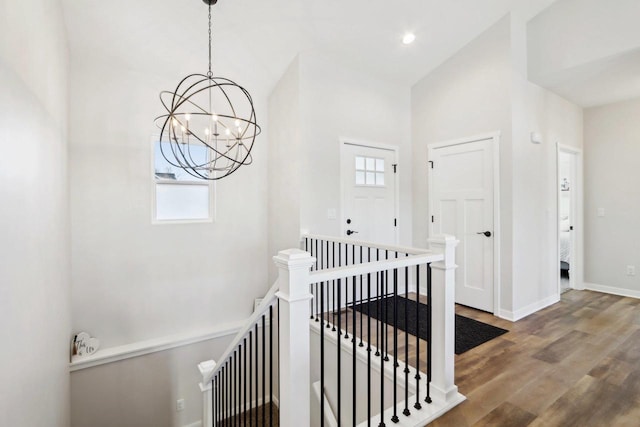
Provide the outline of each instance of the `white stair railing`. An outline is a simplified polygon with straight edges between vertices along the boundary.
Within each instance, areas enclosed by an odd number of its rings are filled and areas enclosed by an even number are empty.
[[[408,283],[410,278],[414,279],[414,290],[420,295],[427,276],[419,276],[423,265],[429,273],[429,302],[432,333],[430,341],[430,371],[423,381],[412,388],[421,399],[430,392],[429,402],[421,412],[417,401],[411,423],[401,419],[399,425],[409,425],[421,416],[423,420],[436,418],[463,400],[454,383],[454,295],[455,249],[457,242],[452,236],[442,236],[430,239],[430,250],[379,245],[324,236],[305,235],[302,241],[307,250],[293,249],[281,251],[273,258],[279,270],[278,279],[256,311],[250,318],[220,359],[220,364],[210,361],[199,366],[204,377],[201,385],[205,407],[203,415],[203,426],[222,425],[229,417],[242,416],[242,404],[237,408],[238,402],[221,404],[215,396],[216,390],[223,393],[230,390],[215,382],[226,360],[242,352],[237,349],[244,344],[246,352],[247,338],[255,329],[255,339],[258,335],[256,326],[273,307],[278,307],[278,365],[277,369],[279,418],[279,425],[285,427],[309,426],[311,414],[311,337],[309,324],[310,314],[313,322],[314,305],[317,319],[318,310],[312,294],[318,297],[316,284],[334,282],[352,296],[342,305],[339,292],[333,310],[339,313],[345,308],[356,309],[356,303],[362,303],[365,296],[357,294],[355,277],[379,274],[381,287],[390,286],[389,274],[400,273]],[[397,417],[395,406],[401,408],[396,401],[392,408],[382,407],[382,416]],[[231,371],[231,379],[238,379],[240,384],[247,381],[247,374]],[[327,305],[320,308],[320,317],[328,322],[329,314]],[[385,256],[374,259],[359,254],[373,251]],[[339,259],[339,266],[323,258],[329,253]],[[320,241],[328,249],[326,254],[315,249]],[[275,396],[262,395],[262,403],[273,400]],[[337,336],[342,337],[347,328],[339,327]],[[230,389],[238,397],[247,391]],[[419,378],[427,367],[423,365],[416,373]],[[347,285],[349,278],[354,278],[352,291]],[[405,285],[405,293],[409,294],[409,286]],[[408,271],[415,268],[416,274]],[[380,370],[385,370],[383,361]],[[258,394],[258,388],[256,383],[256,399]]]

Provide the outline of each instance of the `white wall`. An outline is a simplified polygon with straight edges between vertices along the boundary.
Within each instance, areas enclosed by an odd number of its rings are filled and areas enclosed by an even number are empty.
[[[428,185],[427,150],[429,144],[498,131],[502,131],[500,144],[501,226],[502,306],[510,310],[512,298],[511,289],[511,140],[510,35],[510,20],[505,17],[416,84],[411,91],[412,112],[413,174],[413,246],[427,247],[428,229]]]
[[[71,396],[72,400],[71,427],[152,427],[181,427],[189,425],[202,419],[202,394],[197,384],[203,380],[197,368],[197,363],[220,356],[232,340],[234,334],[204,342],[72,372],[71,377]],[[180,412],[175,411],[177,399],[185,399],[185,410]]]
[[[364,70],[357,69],[348,64],[335,61],[315,52],[304,52],[299,56],[300,68],[300,100],[301,140],[303,148],[303,159],[301,164],[304,190],[301,194],[301,228],[319,234],[339,235],[341,228],[340,220],[329,220],[327,213],[328,208],[335,208],[340,219],[341,197],[340,188],[340,138],[345,137],[363,141],[399,146],[398,172],[400,181],[399,207],[400,244],[410,244],[412,229],[411,209],[412,185],[412,150],[410,140],[410,88],[372,77]]]
[[[268,188],[269,194],[268,203],[269,219],[268,223],[269,255],[276,255],[280,250],[298,247],[300,236],[301,172],[303,163],[300,136],[300,102],[299,63],[297,57],[289,66],[269,97],[269,183]],[[275,280],[278,272],[275,263],[271,262],[269,271],[270,280]]]
[[[159,90],[172,88],[180,76],[155,76],[83,56],[71,60],[71,131],[70,164],[72,231],[72,307],[74,331],[84,330],[99,338],[105,348],[214,326],[248,317],[253,307],[253,299],[263,296],[269,286],[266,276],[267,259],[266,110],[264,99],[256,96],[256,109],[264,117],[262,134],[256,142],[253,164],[218,182],[216,186],[216,222],[200,224],[151,225],[151,136],[155,131],[152,119],[162,111],[158,96]]]
[[[583,113],[580,107],[543,88],[529,82],[518,74],[514,74],[514,87],[513,173],[513,312],[515,317],[535,309],[557,298],[558,286],[559,262],[557,229],[558,225],[557,172],[557,143],[578,149],[582,148]],[[582,283],[581,264],[581,241],[579,239],[574,257],[576,267],[571,269],[576,275],[576,283]],[[542,144],[531,144],[531,131],[542,135]],[[581,222],[578,218],[576,233],[582,234]]]
[[[501,130],[500,147],[500,243],[501,285],[499,314],[509,318],[516,318],[540,308],[557,296],[557,236],[556,142],[580,148],[582,144],[582,109],[547,90],[527,81],[526,24],[520,17],[511,15],[505,17],[416,84],[412,90],[412,115],[414,178],[414,246],[425,246],[428,232],[428,191],[427,148],[429,144]],[[543,144],[535,145],[530,142],[530,134],[533,130],[543,136]]]
[[[0,5],[0,144],[2,151],[0,158],[0,222],[2,241],[0,248],[0,376],[0,425],[16,427],[39,426],[64,427],[69,425],[69,383],[68,370],[70,329],[69,288],[69,235],[67,161],[67,79],[68,57],[65,32],[59,2],[55,0],[24,2],[1,0]]]
[[[339,219],[342,201],[340,189],[340,138],[345,137],[368,142],[399,146],[400,213],[399,222],[401,244],[408,245],[411,241],[411,149],[409,131],[409,88],[391,84],[373,77],[349,64],[337,62],[316,51],[302,52],[291,64],[269,98],[270,157],[269,172],[269,222],[270,250],[274,253],[288,247],[298,247],[300,232],[305,231],[316,234],[340,235],[341,225],[338,219],[328,219],[327,209],[336,209]]]
[[[640,274],[640,228],[638,224],[638,212],[640,212],[640,196],[638,160],[640,156],[640,121],[640,99],[586,109],[584,126],[585,150],[585,227],[587,231],[585,245],[585,281],[590,283],[608,287],[606,290],[640,297],[640,275],[626,276],[626,265],[634,265]],[[605,212],[605,217],[597,217],[597,211],[601,207]]]
[[[558,300],[559,259],[557,230],[558,224],[557,143],[579,149],[582,147],[583,109],[544,88],[531,83],[528,79],[528,28],[526,22],[517,15],[511,15],[511,46],[513,59],[511,80],[512,90],[512,139],[513,173],[512,185],[513,197],[513,310],[508,316],[519,318]],[[581,283],[581,240],[578,239],[572,272],[576,274],[576,283]],[[534,145],[531,141],[531,132],[541,134],[542,143]],[[581,221],[576,224],[576,234],[581,235]]]

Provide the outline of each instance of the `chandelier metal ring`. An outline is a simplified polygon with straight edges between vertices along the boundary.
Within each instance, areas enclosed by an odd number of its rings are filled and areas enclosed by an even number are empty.
[[[193,177],[208,180],[217,180],[230,175],[241,166],[251,164],[253,159],[251,153],[256,137],[262,132],[257,122],[253,100],[247,89],[224,77],[214,77],[212,72],[211,7],[218,0],[203,0],[209,7],[209,69],[206,75],[198,73],[191,74],[182,79],[173,91],[161,91],[160,100],[166,112],[155,119],[156,124],[160,129],[160,152],[167,162],[174,167],[180,168]],[[203,147],[206,151],[206,157],[202,156]]]

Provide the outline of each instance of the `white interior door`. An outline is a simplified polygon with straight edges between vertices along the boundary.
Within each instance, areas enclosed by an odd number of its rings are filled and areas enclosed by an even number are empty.
[[[494,161],[494,147],[493,138],[450,145],[438,145],[430,147],[429,156],[432,166],[430,170],[430,207],[431,235],[444,234],[453,235],[460,241],[456,251],[456,302],[465,305],[490,312],[494,311]]]
[[[397,245],[396,188],[395,174],[396,156],[396,151],[392,149],[378,148],[348,143],[344,143],[342,148],[341,163],[341,174],[343,194],[342,225],[343,234],[359,240],[363,240],[383,244]]]

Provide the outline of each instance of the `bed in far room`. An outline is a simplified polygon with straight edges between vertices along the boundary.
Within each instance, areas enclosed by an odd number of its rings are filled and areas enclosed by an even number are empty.
[[[568,217],[563,217],[561,221],[560,234],[560,264],[561,274],[568,276],[570,268],[571,244],[571,235],[570,226],[569,222]]]

